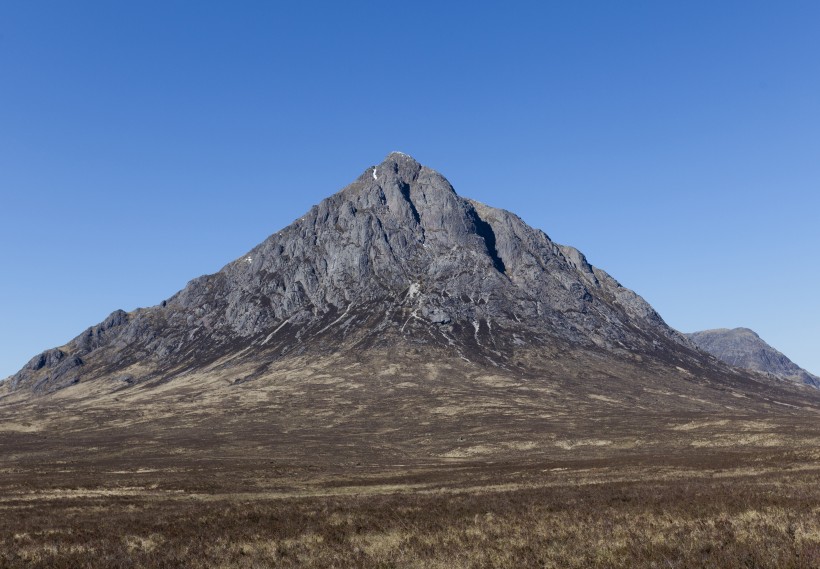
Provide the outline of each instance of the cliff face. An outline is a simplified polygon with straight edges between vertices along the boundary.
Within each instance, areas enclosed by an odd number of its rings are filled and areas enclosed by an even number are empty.
[[[643,357],[670,362],[698,358],[689,341],[664,323],[660,316],[639,296],[587,262],[579,250],[554,243],[544,232],[529,227],[518,216],[459,196],[444,177],[403,154],[393,153],[345,188],[312,208],[309,212],[215,274],[196,278],[177,294],[156,306],[127,313],[118,310],[65,345],[36,356],[10,380],[11,388],[52,391],[95,378],[106,378],[128,385],[152,379],[166,379],[230,355],[264,364],[289,355],[324,354],[385,348],[398,345],[433,346],[478,365],[510,369],[522,364],[518,355],[561,347],[587,349],[624,357]]]

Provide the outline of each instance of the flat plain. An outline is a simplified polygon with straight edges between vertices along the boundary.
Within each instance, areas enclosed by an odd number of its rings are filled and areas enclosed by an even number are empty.
[[[592,361],[576,367],[589,376],[548,379],[485,370],[451,360],[425,366],[394,355],[395,366],[379,366],[377,358],[323,360],[321,365],[293,358],[249,382],[231,382],[217,368],[161,384],[116,389],[98,383],[81,384],[42,398],[20,398],[6,393],[0,404],[0,567],[677,567],[819,567],[820,555],[820,424],[812,392],[745,382],[743,391],[680,377],[647,374],[629,381],[596,377]]]

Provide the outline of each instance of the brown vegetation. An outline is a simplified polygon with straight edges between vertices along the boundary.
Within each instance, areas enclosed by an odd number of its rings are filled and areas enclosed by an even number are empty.
[[[709,464],[650,466],[606,465],[589,462],[559,467],[528,463],[494,465],[473,463],[406,472],[361,472],[355,477],[303,471],[267,475],[262,465],[243,471],[247,463],[199,468],[183,464],[169,477],[160,471],[66,472],[62,477],[7,471],[0,506],[0,568],[151,567],[617,567],[814,568],[820,566],[820,464],[794,461],[795,455],[761,452],[730,467],[731,459]],[[236,470],[235,486],[226,474]]]
[[[336,364],[323,370],[298,365],[238,385],[217,374],[183,377],[162,385],[115,389],[81,383],[54,396],[1,402],[0,418],[0,568],[444,567],[757,568],[820,568],[820,430],[814,398],[761,385],[723,387],[681,377],[639,375],[628,381],[603,377],[538,378],[434,366],[398,366],[383,371]]]

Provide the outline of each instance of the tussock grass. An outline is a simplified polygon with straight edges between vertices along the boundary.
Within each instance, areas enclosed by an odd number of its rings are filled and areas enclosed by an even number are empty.
[[[541,486],[531,479],[531,487],[513,490],[345,495],[301,498],[245,500],[228,497],[206,500],[188,496],[172,499],[115,495],[4,502],[0,514],[0,568],[160,567],[201,568],[323,567],[514,568],[526,567],[571,568],[603,567],[622,568],[820,568],[820,474],[811,469],[773,474],[605,482],[576,480],[572,484]]]

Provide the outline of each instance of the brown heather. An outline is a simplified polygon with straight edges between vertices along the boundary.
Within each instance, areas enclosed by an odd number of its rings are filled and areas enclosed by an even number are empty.
[[[188,452],[151,462],[143,458],[139,469],[127,459],[110,456],[90,466],[51,449],[61,459],[44,465],[3,469],[0,503],[0,568],[264,568],[268,567],[569,568],[820,568],[820,465],[813,449],[752,447],[742,452],[711,452],[706,446],[690,450],[599,459],[582,451],[577,458],[501,461],[494,463],[466,461],[415,467],[268,464],[248,457],[215,458]],[[699,440],[711,435],[700,431]]]
[[[494,491],[486,490],[424,494],[409,493],[249,500],[238,497],[172,499],[134,495],[91,497],[72,496],[8,500],[3,505],[1,567],[55,568],[94,567],[442,567],[616,567],[815,568],[820,566],[820,504],[817,497],[818,472],[814,471],[783,475],[728,475],[720,477],[601,483],[581,478],[573,484]]]

